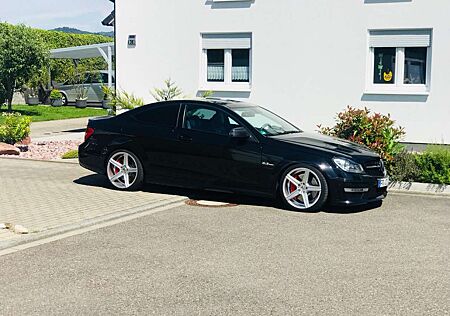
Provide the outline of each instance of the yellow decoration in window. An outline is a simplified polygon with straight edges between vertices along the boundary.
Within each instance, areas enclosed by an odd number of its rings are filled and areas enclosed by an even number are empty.
[[[387,74],[385,71],[383,75],[384,81],[389,82],[392,80],[393,76],[393,72],[391,71],[390,70]]]

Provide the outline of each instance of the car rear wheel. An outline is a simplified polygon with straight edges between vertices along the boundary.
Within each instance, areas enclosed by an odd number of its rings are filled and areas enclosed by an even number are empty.
[[[281,197],[285,205],[290,209],[298,211],[315,211],[321,208],[325,203],[328,197],[328,186],[325,178],[321,172],[315,168],[305,165],[296,165],[285,171],[281,178],[280,185]]]
[[[115,188],[122,190],[133,191],[139,189],[143,185],[144,179],[144,172],[142,164],[136,155],[129,151],[125,150],[118,150],[111,154],[108,160],[107,165],[107,175],[110,182]]]

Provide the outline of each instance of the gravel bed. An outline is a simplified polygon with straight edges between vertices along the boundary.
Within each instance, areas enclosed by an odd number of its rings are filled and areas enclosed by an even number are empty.
[[[81,142],[79,141],[41,141],[43,142],[38,142],[27,145],[18,145],[17,147],[21,149],[20,156],[2,156],[5,157],[16,157],[28,159],[45,160],[61,160],[61,156],[71,150],[77,149]]]

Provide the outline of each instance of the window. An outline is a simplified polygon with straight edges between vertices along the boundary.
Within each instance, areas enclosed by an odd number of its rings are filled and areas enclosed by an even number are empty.
[[[224,60],[225,52],[223,49],[211,49],[207,51],[207,80],[211,82],[224,82],[224,72],[225,58]]]
[[[375,48],[374,51],[375,58],[374,83],[377,84],[395,84],[395,72],[396,48]]]
[[[428,49],[423,47],[409,47],[405,49],[405,65],[404,84],[426,84],[427,55]]]
[[[179,104],[167,104],[169,105],[157,106],[148,106],[149,108],[142,111],[135,115],[135,118],[140,121],[147,124],[152,125],[172,128],[176,126],[179,110]]]
[[[394,30],[370,31],[370,77],[367,90],[381,93],[385,92],[412,93],[425,93],[429,91],[430,72],[431,62],[431,30],[424,30]]]
[[[232,51],[232,82],[249,82],[249,77],[250,55],[250,49],[236,49]]]
[[[302,131],[297,128],[278,116],[263,108],[256,106],[246,106],[244,105],[239,107],[233,107],[232,110],[237,114],[244,119],[256,129],[261,135],[268,136],[272,136],[284,134],[300,133]]]
[[[202,39],[203,61],[201,73],[201,87],[209,90],[232,91],[249,90],[251,81],[251,34],[247,33],[232,33],[228,34],[203,34]]]
[[[185,110],[184,121],[183,127],[189,130],[193,130],[229,136],[230,130],[238,126],[238,124],[230,118],[224,112],[206,107],[198,105],[187,105]]]

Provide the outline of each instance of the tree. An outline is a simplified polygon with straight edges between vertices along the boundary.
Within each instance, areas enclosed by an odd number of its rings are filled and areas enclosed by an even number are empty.
[[[30,80],[34,74],[41,70],[46,63],[49,54],[42,40],[36,36],[32,29],[22,25],[15,26],[5,23],[0,23],[0,82],[4,89],[5,93],[5,97],[8,104],[8,111],[12,111],[12,101],[15,89],[16,89]]]

